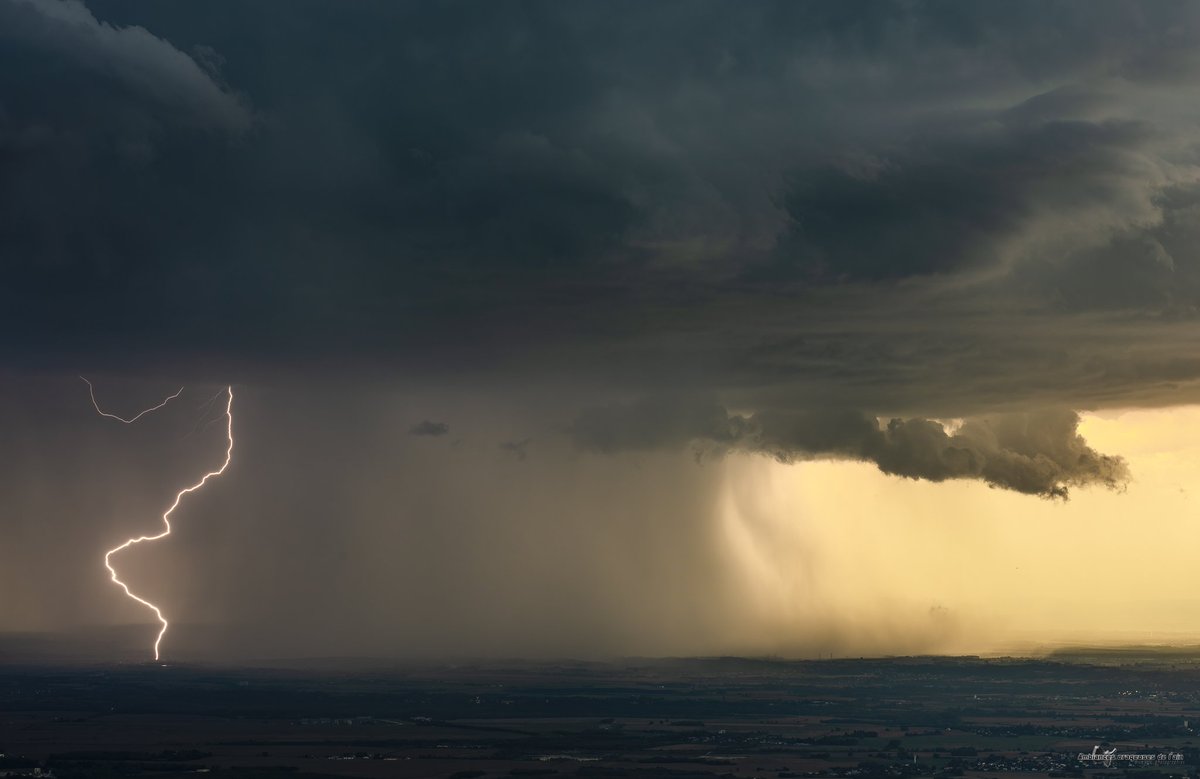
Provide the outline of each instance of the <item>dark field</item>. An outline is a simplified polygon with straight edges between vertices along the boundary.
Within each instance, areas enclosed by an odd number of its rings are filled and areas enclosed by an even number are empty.
[[[52,771],[58,777],[146,776],[293,777],[716,777],[1083,776],[1197,776],[1200,712],[1200,666],[1193,655],[1099,653],[1044,660],[909,659],[784,662],[736,659],[632,660],[609,663],[492,663],[315,671],[140,665],[59,668],[7,665],[0,671],[0,776]],[[1118,751],[1110,767],[1077,759],[1097,746]],[[1154,755],[1138,762],[1119,757],[1128,753]]]

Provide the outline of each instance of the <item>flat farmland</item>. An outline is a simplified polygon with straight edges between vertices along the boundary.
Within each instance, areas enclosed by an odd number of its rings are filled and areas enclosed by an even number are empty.
[[[737,777],[1079,777],[1088,774],[1141,778],[1197,776],[1200,670],[1194,664],[1046,659],[914,658],[806,661],[713,658],[668,660],[632,659],[605,663],[467,663],[407,666],[349,662],[313,669],[138,665],[48,667],[31,664],[0,665],[0,770],[14,776],[51,773],[58,777],[431,777]],[[1097,749],[1154,757],[1105,764],[1078,758]]]

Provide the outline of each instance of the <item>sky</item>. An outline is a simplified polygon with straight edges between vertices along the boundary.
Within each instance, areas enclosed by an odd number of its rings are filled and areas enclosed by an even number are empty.
[[[1086,642],[1200,639],[1200,615],[1187,596],[1200,379],[1200,5],[1178,2],[536,2],[0,0],[0,463],[0,633],[89,636],[94,653],[143,651],[154,617],[106,580],[103,550],[152,531],[177,491],[220,463],[225,435],[214,395],[234,387],[232,467],[180,506],[172,536],[122,555],[118,566],[134,589],[173,617],[167,649],[182,658],[532,656],[1000,652]],[[180,397],[130,426],[97,415],[80,375],[91,379],[103,410],[129,417],[184,387]]]

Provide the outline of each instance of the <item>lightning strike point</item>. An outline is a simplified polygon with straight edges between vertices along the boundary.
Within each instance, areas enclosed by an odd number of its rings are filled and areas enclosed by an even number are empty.
[[[179,490],[171,506],[160,516],[165,529],[157,534],[130,538],[105,553],[104,564],[110,575],[111,581],[120,587],[128,597],[153,611],[161,626],[153,645],[154,659],[159,661],[161,642],[169,627],[169,623],[158,606],[132,592],[127,584],[120,579],[111,561],[112,556],[140,543],[159,540],[171,534],[170,516],[176,509],[185,495],[197,491],[211,479],[224,473],[231,461],[234,443],[232,412],[233,394],[231,386],[227,386],[225,391],[227,395],[225,414],[227,421],[227,446],[224,460],[218,469],[206,473],[198,482]],[[83,381],[88,384],[93,405],[99,415],[130,424],[146,414],[161,408],[182,393],[183,387],[156,406],[147,409],[128,419],[103,411],[96,401],[91,382],[80,376]]]

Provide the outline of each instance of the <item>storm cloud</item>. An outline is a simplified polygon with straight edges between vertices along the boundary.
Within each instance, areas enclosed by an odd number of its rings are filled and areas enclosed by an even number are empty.
[[[883,473],[937,482],[952,479],[980,479],[991,485],[1030,494],[1066,499],[1071,486],[1101,485],[1115,490],[1123,487],[1130,475],[1121,457],[1101,454],[1090,448],[1077,432],[1079,415],[1064,410],[1006,414],[960,420],[949,426],[933,420],[894,418],[881,425],[876,418],[854,411],[828,409],[817,412],[763,412],[747,416],[731,414],[718,404],[691,402],[676,398],[585,410],[570,428],[577,447],[608,453],[693,445],[698,455],[739,451],[766,454],[784,463],[815,459],[847,459],[873,462]]]
[[[943,3],[738,4],[499,4],[465,9],[454,3],[231,3],[153,7],[122,1],[6,0],[0,235],[9,267],[0,322],[27,335],[5,346],[14,364],[168,360],[207,376],[301,375],[315,365],[412,367],[425,376],[570,375],[627,390],[658,390],[665,381],[726,394],[804,398],[796,383],[867,395],[857,406],[934,416],[989,411],[998,396],[1026,406],[1077,406],[1139,398],[1169,378],[1146,361],[1135,369],[1113,341],[1177,342],[1200,299],[1196,253],[1186,240],[1197,186],[1193,104],[1197,10],[1188,4],[1011,3],[1002,10]],[[1068,360],[1055,360],[1042,385],[1017,391],[975,378],[950,389],[940,372],[902,369],[911,329],[933,332],[919,347],[929,365],[981,354],[999,377],[1045,371],[1044,358],[1009,342],[1031,319],[1048,348],[1079,355],[1093,368],[1086,380]],[[1082,327],[1077,315],[1101,302],[1111,318]],[[1094,375],[1133,372],[1137,381],[1098,387]],[[1130,315],[1176,317],[1149,332]]]
[[[121,108],[158,106],[159,118],[185,120],[231,132],[247,130],[253,118],[238,96],[217,80],[213,62],[195,59],[140,26],[116,26],[99,21],[80,0],[8,0],[0,6],[0,40],[4,40],[8,77],[4,80],[6,103],[11,102],[15,119],[32,119],[19,114],[41,107],[71,110],[60,99],[66,95],[53,93],[82,86],[105,87],[105,100],[81,100],[77,110],[98,109],[117,114]],[[49,86],[53,94],[38,100],[31,93],[36,85],[16,79],[13,72],[51,61],[58,66],[53,76],[42,71],[38,77],[55,79]],[[94,125],[76,129],[96,130]]]
[[[4,95],[0,102],[0,236],[8,273],[0,295],[4,357],[18,370],[110,369],[253,382],[399,377],[428,386],[557,385],[582,408],[665,393],[705,394],[732,408],[806,418],[835,405],[908,421],[1178,402],[1199,398],[1200,362],[1189,350],[1200,294],[1198,146],[1195,133],[1200,13],[1191,4],[1013,3],[999,9],[934,2],[612,4],[520,4],[263,2],[152,6],[121,0],[0,0]],[[952,471],[1039,493],[1076,478],[1069,463],[1033,479],[985,476],[981,454]],[[856,455],[883,462],[889,445]],[[719,442],[728,431],[692,429]]]

